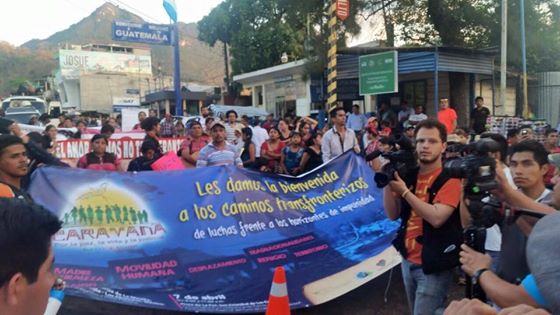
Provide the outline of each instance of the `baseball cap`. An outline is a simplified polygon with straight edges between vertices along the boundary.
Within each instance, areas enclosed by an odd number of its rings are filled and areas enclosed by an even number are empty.
[[[560,153],[557,153],[553,154],[549,154],[548,157],[549,162],[555,166],[556,168],[560,168]]]
[[[225,129],[225,126],[223,122],[218,120],[216,122],[215,120],[212,124],[210,129],[212,130],[213,129],[215,128],[213,127],[220,126]]]
[[[529,237],[526,249],[527,263],[532,274],[536,280],[538,289],[546,302],[554,314],[560,313],[560,250],[557,249],[560,242],[560,233],[558,233],[558,226],[560,226],[560,212],[555,212],[540,219],[534,227]]]
[[[448,135],[447,136],[447,143],[459,143],[461,140],[458,135],[454,134],[450,134]]]

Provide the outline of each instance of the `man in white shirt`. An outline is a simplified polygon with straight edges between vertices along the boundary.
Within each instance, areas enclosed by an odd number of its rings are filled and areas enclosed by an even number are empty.
[[[399,112],[397,118],[398,116],[399,125],[402,129],[403,128],[405,127],[405,123],[408,121],[409,117],[415,113],[413,109],[408,107],[408,103],[405,101],[404,101],[401,106],[401,110]]]
[[[423,113],[423,106],[421,105],[417,105],[415,108],[415,112],[408,117],[408,121],[409,125],[415,126],[416,125],[420,122],[427,119],[428,117],[427,115]]]
[[[255,117],[254,124],[252,128],[253,134],[252,141],[255,145],[256,149],[256,154],[255,154],[257,158],[260,157],[261,147],[264,142],[269,139],[269,136],[267,130],[261,127],[261,123],[259,119]]]
[[[326,162],[353,148],[357,154],[360,152],[360,148],[354,132],[346,127],[346,114],[343,108],[335,108],[330,113],[330,117],[334,124],[333,128],[326,132],[323,137],[321,150],[322,148],[323,161]]]
[[[230,110],[226,112],[226,117],[227,121],[225,122],[224,122],[226,134],[226,141],[229,143],[236,145],[238,144],[238,140],[235,134],[236,129],[237,130],[241,130],[244,126],[237,122],[238,116],[237,112],[233,110]]]

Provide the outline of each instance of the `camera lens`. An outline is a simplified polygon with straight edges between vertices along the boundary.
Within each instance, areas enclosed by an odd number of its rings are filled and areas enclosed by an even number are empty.
[[[448,172],[450,177],[455,178],[465,178],[465,166],[463,165],[463,161],[460,159],[454,159],[456,160],[451,160],[446,162],[444,166],[445,170]]]
[[[374,180],[376,183],[378,188],[382,188],[388,185],[391,179],[389,175],[385,173],[381,172],[374,174]]]

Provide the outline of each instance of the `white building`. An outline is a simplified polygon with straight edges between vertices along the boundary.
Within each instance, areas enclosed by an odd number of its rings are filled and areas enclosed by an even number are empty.
[[[128,106],[140,106],[140,95],[145,93],[149,88],[152,72],[151,51],[147,49],[110,45],[91,45],[75,46],[70,49],[59,49],[59,70],[56,75],[55,82],[59,91],[63,108],[73,108],[83,111],[113,112]]]

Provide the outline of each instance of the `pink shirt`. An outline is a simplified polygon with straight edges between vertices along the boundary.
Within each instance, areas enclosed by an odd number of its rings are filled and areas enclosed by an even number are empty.
[[[104,157],[100,158],[92,154],[93,153],[89,153],[82,156],[77,163],[77,167],[87,169],[94,170],[117,171],[119,170],[120,161],[114,154],[110,153],[105,153]]]

